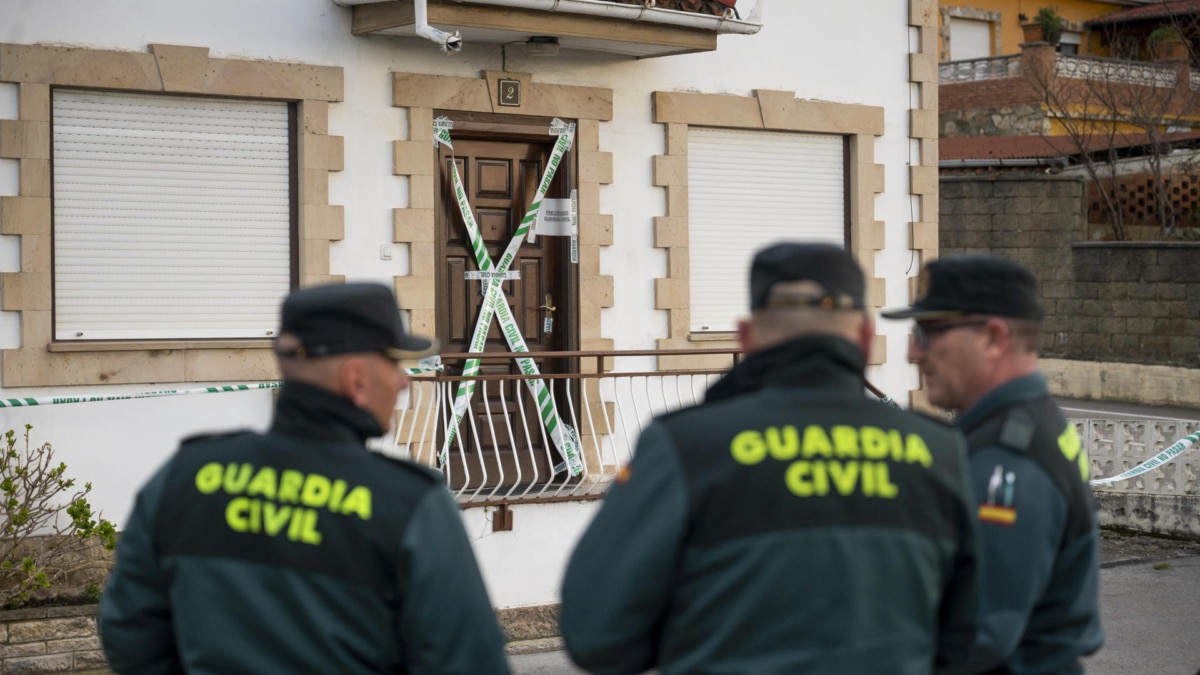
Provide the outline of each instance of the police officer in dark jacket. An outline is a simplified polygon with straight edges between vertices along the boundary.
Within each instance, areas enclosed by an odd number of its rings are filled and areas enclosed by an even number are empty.
[[[739,338],[748,356],[710,389],[703,404],[660,417],[642,432],[633,461],[618,477],[571,558],[562,589],[561,627],[567,650],[576,663],[592,673],[637,673],[656,666],[661,673],[773,675],[879,673],[927,674],[958,660],[971,645],[975,612],[975,536],[966,483],[965,445],[960,435],[939,424],[884,405],[865,396],[864,366],[874,329],[864,310],[864,279],[851,254],[832,245],[785,243],[758,252],[751,268],[751,317],[739,324]]]
[[[1099,544],[1097,521],[1089,481],[1089,459],[1076,432],[1049,395],[1046,382],[1037,369],[1037,346],[1043,312],[1035,279],[1028,269],[1011,261],[987,256],[946,257],[928,264],[920,276],[925,293],[909,308],[883,313],[884,317],[916,319],[908,356],[920,369],[930,403],[959,413],[954,424],[966,434],[976,515],[980,525],[982,574],[980,638],[969,664],[954,672],[1031,674],[1084,672],[1078,658],[1098,650],[1103,640],[1098,608]]]
[[[364,439],[382,435],[390,424],[398,395],[408,384],[397,360],[431,348],[430,341],[405,334],[392,290],[377,284],[344,284],[297,290],[284,303],[276,350],[284,382],[272,427],[266,434],[239,433],[188,440],[141,490],[118,547],[117,563],[100,606],[100,633],[111,668],[121,674],[411,673],[508,674],[503,640],[455,504],[438,473],[366,450]]]

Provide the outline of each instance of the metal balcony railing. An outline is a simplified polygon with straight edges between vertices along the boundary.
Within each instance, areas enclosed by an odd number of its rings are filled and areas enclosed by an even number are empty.
[[[438,469],[461,504],[472,505],[526,501],[563,501],[598,497],[631,457],[639,434],[654,416],[703,401],[703,392],[739,358],[736,349],[695,349],[606,352],[570,352],[442,354],[447,371],[415,376],[399,404],[397,430],[390,453]],[[534,358],[543,372],[535,376],[495,372],[522,358]],[[467,358],[479,358],[485,363],[481,373],[469,378],[457,374]],[[668,362],[673,359],[683,368],[668,370],[636,370],[644,361]],[[475,388],[468,403],[461,394],[462,383],[473,383]],[[575,462],[568,462],[566,444],[574,444]],[[534,399],[529,383],[544,393]],[[611,360],[620,371],[605,367]]]

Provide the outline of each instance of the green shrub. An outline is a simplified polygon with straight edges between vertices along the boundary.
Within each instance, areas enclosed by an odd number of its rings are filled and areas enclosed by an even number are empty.
[[[23,448],[18,448],[17,433],[11,429],[6,432],[0,458],[0,606],[19,607],[29,602],[32,594],[63,584],[73,573],[106,565],[88,554],[97,543],[110,552],[117,541],[113,524],[94,513],[87,499],[92,487],[88,482],[79,490],[74,479],[67,477],[65,463],[55,463],[51,443],[30,447],[30,425],[25,425]]]
[[[1065,22],[1052,7],[1042,7],[1038,12],[1034,20],[1041,28],[1042,35],[1044,40],[1052,45],[1058,45],[1061,39],[1062,33],[1065,27]]]

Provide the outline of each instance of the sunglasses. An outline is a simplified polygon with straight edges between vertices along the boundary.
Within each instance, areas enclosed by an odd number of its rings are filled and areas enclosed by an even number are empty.
[[[955,322],[948,322],[927,324],[915,323],[912,330],[912,335],[917,346],[922,349],[927,349],[933,336],[959,328],[974,327],[979,327],[987,324],[987,318]]]

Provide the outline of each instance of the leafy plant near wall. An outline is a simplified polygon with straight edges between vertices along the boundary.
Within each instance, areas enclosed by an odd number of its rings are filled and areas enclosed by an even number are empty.
[[[1034,19],[1034,22],[1039,25],[1042,33],[1043,40],[1052,45],[1059,45],[1065,25],[1064,21],[1052,7],[1044,7],[1039,10]]]
[[[15,430],[6,431],[0,458],[0,606],[15,608],[26,604],[34,593],[64,582],[74,573],[106,564],[88,555],[88,549],[98,544],[109,552],[115,547],[116,533],[113,524],[94,513],[86,497],[93,487],[88,483],[81,489],[75,488],[75,479],[66,477],[66,463],[56,463],[50,442],[31,447],[30,438],[31,425],[25,425],[23,448],[19,448]]]

